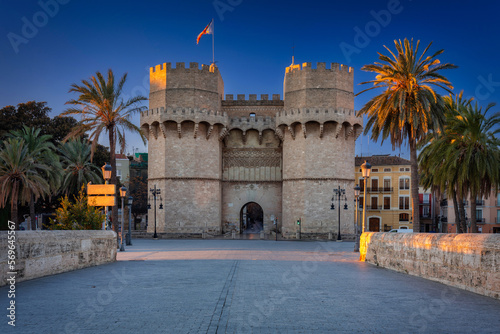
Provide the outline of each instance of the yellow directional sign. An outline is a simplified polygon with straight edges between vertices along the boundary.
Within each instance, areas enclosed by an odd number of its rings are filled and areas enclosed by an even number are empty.
[[[116,189],[114,184],[88,184],[87,187],[87,194],[90,195],[115,195],[116,193]]]
[[[88,205],[91,206],[115,206],[115,196],[88,196]]]

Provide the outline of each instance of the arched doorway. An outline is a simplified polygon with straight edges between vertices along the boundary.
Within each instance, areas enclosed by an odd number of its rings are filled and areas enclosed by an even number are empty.
[[[376,217],[370,217],[369,220],[369,231],[372,232],[379,232],[380,230],[380,218]]]
[[[242,207],[240,214],[240,223],[241,221],[240,229],[240,233],[244,234],[248,234],[259,233],[262,231],[263,227],[264,216],[262,207],[258,204],[254,202],[249,202]]]

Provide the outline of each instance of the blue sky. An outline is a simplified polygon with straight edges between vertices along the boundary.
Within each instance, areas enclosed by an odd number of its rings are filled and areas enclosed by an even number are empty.
[[[68,93],[70,85],[89,77],[97,71],[105,71],[111,67],[117,75],[128,72],[125,94],[148,94],[149,67],[165,62],[187,62],[211,63],[211,36],[204,36],[197,47],[196,38],[213,17],[215,22],[215,57],[223,77],[227,94],[282,94],[284,70],[291,62],[292,48],[295,44],[295,62],[338,62],[354,67],[355,92],[361,91],[360,82],[372,79],[373,75],[359,70],[364,65],[377,61],[377,52],[387,53],[382,45],[392,48],[394,39],[412,38],[421,40],[422,47],[433,41],[432,51],[445,50],[439,60],[459,65],[458,69],[443,72],[455,86],[454,93],[463,90],[467,97],[475,96],[481,106],[493,102],[500,103],[500,43],[498,17],[500,6],[496,1],[477,1],[471,2],[414,0],[386,1],[269,1],[253,0],[161,1],[126,1],[60,0],[25,1],[0,0],[0,107],[33,100],[46,101],[53,110],[52,117],[65,109],[64,103],[75,96]],[[404,147],[393,152],[390,143],[379,144],[361,135],[356,144],[356,154],[400,154],[408,159],[408,149]],[[136,135],[129,135],[127,152],[132,152],[132,147],[146,150]],[[355,99],[355,109],[359,110],[375,92],[363,94]],[[133,121],[139,126],[138,114]],[[492,111],[500,111],[499,105]]]

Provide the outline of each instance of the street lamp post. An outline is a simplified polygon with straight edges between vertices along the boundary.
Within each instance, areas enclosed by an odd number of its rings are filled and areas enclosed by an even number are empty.
[[[370,174],[372,166],[371,164],[365,161],[361,166],[362,174],[362,176],[364,180],[364,187],[363,208],[362,229],[362,233],[366,232],[365,231],[366,219],[366,197],[367,185],[367,181],[370,176]]]
[[[124,199],[126,195],[127,191],[126,187],[122,186],[120,189],[121,205],[121,224],[120,243],[120,251],[125,251],[124,242],[123,244],[124,225]]]
[[[152,193],[154,200],[154,234],[153,238],[156,239],[158,238],[156,228],[156,197],[161,193],[161,189],[155,187],[157,186],[155,184],[153,189],[150,189],[151,194]],[[160,203],[159,210],[163,209],[163,205],[164,204]],[[149,207],[150,209],[150,206]]]
[[[358,184],[356,184],[355,188],[354,186],[355,206],[355,243],[354,252],[359,252],[359,245],[360,241],[359,232],[358,210],[358,201],[360,192],[360,188]]]
[[[347,198],[345,194],[345,189],[341,189],[339,185],[338,188],[333,190],[334,195],[333,195],[332,199],[331,210],[335,209],[334,201],[337,197],[338,201],[338,230],[337,241],[342,241],[341,237],[340,228],[340,203],[341,199],[345,199],[344,210],[348,210],[347,202]]]
[[[132,223],[131,216],[131,210],[133,202],[133,197],[131,196],[128,197],[129,215],[128,233],[127,235],[126,242],[127,247],[132,245],[131,238],[131,221]]]
[[[101,168],[104,180],[105,180],[105,184],[108,184],[108,182],[111,178],[112,166],[107,163],[101,167]],[[103,222],[103,230],[106,230],[107,220],[107,212],[108,210],[106,205],[105,208],[105,218]]]

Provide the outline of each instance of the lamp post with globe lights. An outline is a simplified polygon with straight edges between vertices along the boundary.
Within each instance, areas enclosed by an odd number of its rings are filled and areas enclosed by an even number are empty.
[[[125,251],[124,242],[123,244],[124,225],[124,215],[125,217],[124,208],[124,199],[126,195],[127,191],[126,187],[122,186],[120,189],[121,205],[121,224],[120,243],[120,251]]]
[[[358,213],[359,209],[358,202],[359,197],[361,188],[357,184],[354,188],[355,204],[355,243],[354,252],[359,252],[359,245],[360,241],[359,230],[359,226]]]
[[[104,181],[105,179],[105,184],[108,184],[108,181],[111,179],[112,167],[110,164],[106,163],[101,168]],[[103,225],[102,229],[105,230],[106,230],[107,222],[107,216],[108,218],[107,212],[108,210],[106,205],[105,208],[105,220],[103,221]]]
[[[132,223],[131,216],[131,212],[133,201],[133,197],[131,196],[128,197],[129,216],[128,232],[126,240],[126,245],[128,246],[132,245],[131,236],[131,221]]]
[[[366,232],[365,231],[366,219],[366,201],[367,181],[370,176],[372,165],[369,163],[365,161],[361,166],[362,174],[362,176],[364,180],[364,188],[363,207],[362,228],[362,233]]]

